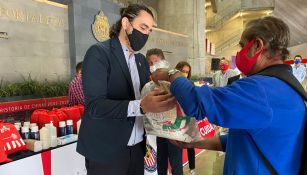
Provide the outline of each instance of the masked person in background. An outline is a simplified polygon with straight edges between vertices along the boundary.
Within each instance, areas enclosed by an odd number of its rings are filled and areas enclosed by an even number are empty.
[[[165,58],[162,50],[157,48],[153,48],[153,49],[148,50],[146,54],[146,58],[148,62],[150,67],[150,71],[153,72],[154,72],[154,64],[162,60],[165,60]]]
[[[152,112],[160,112],[161,108],[168,110],[174,107],[176,103],[175,99],[169,94],[161,94],[163,91],[153,91],[151,95],[140,100],[140,90],[149,80],[150,73],[147,61],[143,55],[135,52],[140,50],[145,44],[152,29],[154,21],[152,12],[145,5],[131,4],[127,7],[120,10],[120,19],[114,24],[110,30],[110,39],[96,44],[90,47],[85,56],[83,63],[82,76],[83,88],[85,99],[85,112],[80,129],[77,147],[77,151],[85,157],[85,163],[88,175],[144,175],[144,157],[146,149],[144,135],[143,116],[144,112],[141,107],[143,101],[161,101],[163,106],[152,106],[146,110]]]
[[[296,55],[294,59],[294,65],[292,67],[293,74],[298,80],[302,85],[303,80],[304,81],[306,73],[306,69],[305,66],[303,66],[301,62],[302,60],[302,59],[301,55]]]
[[[212,78],[213,83],[213,87],[221,87],[226,86],[228,82],[228,78],[232,77],[237,75],[237,72],[229,68],[229,61],[224,58],[222,58],[220,62],[220,71],[215,72]]]
[[[220,62],[219,67],[220,67],[220,71],[216,72],[213,76],[212,79],[213,83],[213,87],[223,87],[229,84],[228,82],[229,78],[235,77],[237,75],[237,71],[234,70],[229,68],[229,64],[228,60],[227,60],[223,57]],[[219,134],[225,134],[229,131],[227,130],[229,129],[218,126],[218,130]],[[222,155],[222,153],[220,152],[221,154],[218,155]]]
[[[157,145],[157,166],[158,174],[161,175],[167,175],[168,173],[168,160],[169,160],[171,168],[172,174],[175,175],[183,175],[182,158],[182,148],[179,147],[171,143],[168,139],[160,137],[157,137],[156,141]],[[157,64],[161,63],[161,61],[165,59],[164,55],[161,49],[158,49],[154,48],[156,49],[151,49],[147,51],[146,56],[150,66],[151,72],[155,72]]]
[[[306,118],[306,108],[304,102],[306,98],[306,94],[300,84],[291,73],[291,66],[283,64],[289,53],[287,49],[289,41],[290,32],[288,26],[280,19],[273,17],[264,17],[264,18],[252,20],[247,25],[241,37],[240,44],[242,50],[236,55],[236,64],[239,70],[248,77],[235,81],[230,86],[213,88],[205,85],[201,87],[196,87],[178,71],[161,69],[155,72],[152,76],[155,81],[160,80],[167,80],[171,82],[171,92],[176,98],[188,116],[193,116],[200,120],[206,115],[210,123],[229,128],[229,134],[211,139],[206,139],[196,143],[187,144],[180,142],[174,142],[184,147],[195,147],[216,150],[226,150],[224,166],[224,174],[250,175],[257,174],[265,175],[274,174],[286,175],[291,174],[298,174],[300,168],[304,138],[304,130]],[[264,75],[262,73],[271,71],[279,75],[269,76]],[[286,75],[291,81],[280,78],[280,74]],[[144,109],[156,102],[142,105]]]

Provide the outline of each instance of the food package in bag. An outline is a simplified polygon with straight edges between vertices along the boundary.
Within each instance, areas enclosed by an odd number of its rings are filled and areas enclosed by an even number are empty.
[[[159,137],[167,138],[172,140],[176,140],[189,143],[199,141],[203,139],[203,137],[213,137],[215,132],[213,126],[209,123],[208,123],[206,118],[203,120],[207,122],[205,127],[202,123],[202,128],[199,128],[198,126],[200,122],[203,123],[203,121],[198,121],[193,117],[186,116],[183,111],[179,104],[177,103],[176,107],[168,111],[159,113],[154,113],[146,112],[144,119],[144,126],[147,134],[151,135],[155,135]],[[159,86],[152,81],[144,86],[141,93],[142,98],[144,97],[156,87]],[[170,87],[170,83],[166,81],[160,81],[160,85],[166,90],[169,91]],[[206,128],[206,132],[202,132],[204,131],[204,127]]]

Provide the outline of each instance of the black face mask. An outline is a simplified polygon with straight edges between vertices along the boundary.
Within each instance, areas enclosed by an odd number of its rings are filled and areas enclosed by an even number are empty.
[[[143,47],[146,43],[148,39],[149,35],[145,34],[144,34],[138,30],[134,28],[133,29],[133,30],[131,34],[129,34],[126,32],[128,38],[130,43],[130,45],[133,50],[134,51],[138,51],[143,48]]]

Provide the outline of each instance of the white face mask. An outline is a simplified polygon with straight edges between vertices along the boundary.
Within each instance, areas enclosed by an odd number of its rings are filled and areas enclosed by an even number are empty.
[[[150,72],[153,73],[156,69],[154,65],[152,66],[150,66]]]
[[[169,63],[165,60],[161,60],[157,62],[152,66],[150,66],[150,72],[152,73],[156,71],[158,69],[162,68],[169,69],[170,67],[170,63]]]

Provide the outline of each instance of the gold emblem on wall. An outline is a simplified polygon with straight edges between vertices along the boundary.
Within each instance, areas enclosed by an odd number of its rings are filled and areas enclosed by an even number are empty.
[[[95,16],[95,20],[93,24],[92,25],[92,31],[95,38],[100,42],[105,40],[109,38],[109,27],[110,29],[109,23],[107,18],[101,10],[98,15]]]

